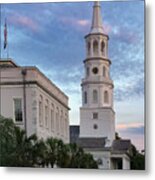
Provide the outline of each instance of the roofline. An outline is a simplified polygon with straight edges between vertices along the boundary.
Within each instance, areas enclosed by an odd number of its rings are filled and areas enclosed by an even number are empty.
[[[59,88],[45,75],[40,71],[38,67],[34,66],[17,66],[15,63],[16,67],[13,68],[23,69],[30,70],[35,70],[36,71],[43,77],[52,85],[66,97],[68,101],[69,97]]]
[[[0,59],[0,62],[5,62],[3,63],[10,62],[16,67],[21,67],[15,63],[11,58],[2,58],[4,59]]]
[[[99,33],[90,33],[84,36],[85,39],[90,36],[93,35],[101,35],[107,37],[108,41],[109,40],[109,36],[106,34],[98,32]]]
[[[26,81],[25,84],[37,85],[38,86],[51,96],[61,104],[69,110],[71,109],[65,104],[65,103],[61,101],[52,93],[46,88],[41,85],[41,84],[36,81]],[[19,81],[15,82],[0,82],[0,85],[22,85],[25,83],[22,81]]]

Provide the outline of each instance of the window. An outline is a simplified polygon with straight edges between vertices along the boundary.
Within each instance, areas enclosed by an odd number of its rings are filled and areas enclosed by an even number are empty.
[[[98,128],[97,124],[94,124],[94,129],[97,129]]]
[[[58,135],[59,133],[59,109],[57,107],[56,116],[56,129]]]
[[[105,91],[104,94],[104,101],[105,103],[109,103],[109,96],[108,91]]]
[[[47,129],[48,125],[48,106],[45,106],[45,126]]]
[[[103,77],[106,77],[106,68],[107,67],[103,66]]]
[[[41,127],[43,124],[43,100],[42,96],[40,96],[39,107],[39,123]]]
[[[98,42],[95,40],[93,43],[93,49],[95,56],[98,52]]]
[[[98,95],[97,90],[93,90],[93,103],[97,103],[98,101]]]
[[[18,122],[22,122],[23,121],[22,108],[22,99],[18,98],[14,99],[14,113],[15,121]]]
[[[49,128],[49,121],[48,123],[49,119],[49,111],[48,104],[48,100],[46,100],[45,111],[45,127],[48,128]]]
[[[60,123],[59,122],[60,128],[60,132],[62,136],[63,134],[63,122],[62,124],[63,120],[63,111],[61,110]]]
[[[87,104],[87,92],[84,92],[84,104]]]
[[[98,119],[98,113],[93,113],[93,119]]]
[[[51,113],[51,131],[55,130],[54,129],[54,112],[52,108]]]

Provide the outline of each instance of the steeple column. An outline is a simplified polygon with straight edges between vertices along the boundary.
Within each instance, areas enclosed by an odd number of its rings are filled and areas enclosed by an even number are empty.
[[[101,50],[100,38],[98,41],[98,56],[101,56],[100,51],[101,53],[100,48]]]

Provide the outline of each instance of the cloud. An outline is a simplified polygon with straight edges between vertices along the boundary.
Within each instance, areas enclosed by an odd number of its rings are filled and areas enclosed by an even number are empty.
[[[82,31],[82,32],[87,30],[90,25],[90,20],[84,19],[78,19],[74,17],[60,17],[60,19],[59,20],[64,24],[73,28],[78,31]]]
[[[145,132],[140,130],[144,130],[144,124],[140,122],[135,123],[137,122],[134,123],[121,123],[116,125],[116,130],[128,132],[132,132],[136,133],[139,132],[137,133],[141,132]]]
[[[17,13],[12,14],[9,18],[8,21],[8,22],[16,26],[17,26],[30,30],[34,32],[37,32],[39,30],[39,26],[36,21],[35,21],[31,18],[30,17],[21,15]]]

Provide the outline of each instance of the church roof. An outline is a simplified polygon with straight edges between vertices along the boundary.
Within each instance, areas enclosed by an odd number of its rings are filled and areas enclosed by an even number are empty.
[[[129,140],[124,139],[120,139],[118,140],[114,140],[112,144],[112,150],[111,148],[113,154],[114,153],[122,153],[125,152],[123,153],[128,152],[129,154],[131,147],[131,141]]]
[[[70,131],[70,143],[77,143],[77,141],[79,137],[79,125],[71,125],[69,129]]]
[[[83,148],[90,149],[104,149],[105,147],[106,140],[107,138],[102,137],[104,138],[99,138],[91,137],[93,138],[89,137],[90,138],[85,137],[87,138],[79,138],[77,142],[78,145]]]

